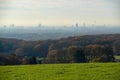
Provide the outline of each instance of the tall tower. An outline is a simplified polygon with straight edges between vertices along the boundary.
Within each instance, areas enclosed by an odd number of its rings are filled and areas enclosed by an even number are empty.
[[[94,22],[94,26],[96,26],[96,19]]]
[[[14,23],[13,25],[12,23],[11,27],[15,27]]]
[[[75,35],[79,35],[79,27],[78,23],[76,23],[75,27],[75,31],[74,29],[75,32]]]
[[[103,24],[103,26],[105,33],[108,33],[109,32],[106,26],[106,24]]]
[[[8,26],[5,25],[2,27],[6,28]]]
[[[75,26],[78,27],[78,23],[76,23]]]
[[[41,30],[41,24],[38,24],[38,30],[36,31],[41,32],[42,28]]]
[[[41,24],[38,24],[38,27],[41,27]]]
[[[84,21],[83,26],[84,27],[86,27],[86,23]]]
[[[104,24],[104,27],[106,27],[106,24]]]

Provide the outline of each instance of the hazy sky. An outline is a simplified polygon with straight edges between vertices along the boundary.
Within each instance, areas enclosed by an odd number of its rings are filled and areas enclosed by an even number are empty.
[[[120,25],[120,8],[119,3],[120,5],[120,0],[0,0],[0,25],[4,25],[4,24],[8,25],[12,24],[19,25],[37,25],[40,23],[44,25],[71,25],[76,23],[77,21],[79,24],[83,24],[83,22],[86,22],[88,24],[93,24],[95,20],[97,24],[107,24],[116,25]]]

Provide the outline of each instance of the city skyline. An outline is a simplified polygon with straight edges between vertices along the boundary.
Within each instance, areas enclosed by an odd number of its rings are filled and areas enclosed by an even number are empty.
[[[84,22],[87,24],[95,24],[95,21],[97,25],[105,25],[103,24],[112,25],[120,25],[120,10],[119,12],[120,7],[120,5],[119,7],[120,1],[118,0],[81,0],[0,0],[0,25],[9,25],[13,24],[18,25],[23,25],[25,26],[30,25],[34,26],[33,25],[41,24],[46,25],[58,25],[56,26],[63,25],[72,25],[76,23],[83,24]]]

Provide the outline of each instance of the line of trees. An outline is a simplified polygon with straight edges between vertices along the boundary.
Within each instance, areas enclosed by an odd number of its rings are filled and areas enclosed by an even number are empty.
[[[0,56],[0,65],[8,65],[23,64],[30,64],[45,63],[79,63],[94,62],[113,62],[115,61],[114,54],[111,47],[110,46],[106,46],[100,45],[93,44],[89,45],[85,47],[74,46],[70,46],[70,47],[59,50],[50,50],[45,58],[46,59],[40,60],[38,60],[37,56],[27,57],[29,56],[24,56],[23,58],[19,57],[15,54],[14,53],[7,56]]]
[[[93,45],[89,45],[85,47],[71,46],[67,48],[60,50],[53,50],[49,51],[48,55],[47,56],[43,62],[44,63],[78,63],[93,62],[114,62],[115,60],[113,52],[111,47],[107,46],[92,44]]]
[[[114,61],[114,55],[120,55],[120,34],[113,34],[115,35],[109,34],[111,35],[102,35],[80,36],[74,37],[62,38],[57,40],[53,40],[35,41],[28,41],[13,39],[8,39],[0,38],[0,64],[3,65],[23,64],[28,64],[45,63],[64,63],[81,62],[110,62]]]

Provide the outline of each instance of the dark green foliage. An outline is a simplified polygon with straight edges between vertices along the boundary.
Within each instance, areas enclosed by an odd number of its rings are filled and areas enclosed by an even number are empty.
[[[75,62],[80,63],[86,62],[86,58],[85,54],[83,50],[77,50],[74,56],[75,56]]]
[[[25,56],[23,59],[22,64],[30,64],[30,62],[31,62],[29,57]]]
[[[78,63],[93,62],[113,62],[115,61],[113,53],[112,48],[108,46],[98,45],[92,44],[94,45],[88,45],[87,47],[83,47],[71,46],[65,49],[59,50],[53,50],[49,51],[49,52],[46,58],[44,63],[69,63],[73,62]]]
[[[37,61],[35,56],[29,57],[25,56],[23,59],[22,64],[37,64]]]
[[[46,58],[45,63],[69,63],[74,62],[78,63],[82,62],[86,62],[85,54],[81,47],[73,46],[67,48],[66,49],[58,50],[53,50],[49,51],[49,52]]]
[[[21,60],[14,54],[11,54],[6,56],[4,55],[0,55],[0,65],[14,65],[21,64]]]
[[[120,55],[120,39],[119,39],[114,42],[113,42],[112,46],[113,44],[113,50],[116,55]]]
[[[3,47],[1,41],[0,43],[0,52],[4,51],[3,50]]]
[[[110,34],[108,35],[100,35],[82,36],[72,37],[57,39],[59,40],[53,40],[35,41],[28,41],[13,39],[8,39],[0,38],[0,57],[3,53],[5,55],[1,57],[3,58],[1,60],[0,58],[0,62],[1,64],[5,64],[7,63],[3,61],[9,60],[7,61],[9,62],[10,60],[8,59],[12,59],[10,57],[11,53],[15,54],[15,59],[21,60],[18,62],[20,63],[24,63],[22,62],[21,62],[24,58],[26,56],[30,58],[30,57],[35,56],[41,58],[46,58],[47,62],[58,63],[63,63],[80,62],[107,62],[114,61],[114,55],[120,55],[120,38],[120,34],[113,34],[115,35]],[[94,49],[95,48],[88,48],[87,46],[91,44],[100,45],[102,45],[102,47],[98,47]],[[50,57],[47,56],[55,57],[55,58],[50,60]],[[45,59],[44,61],[41,62],[45,62]],[[83,52],[81,51],[82,49],[83,51]],[[80,48],[81,45],[81,50]],[[55,52],[53,51],[56,50]],[[111,47],[108,47],[109,46]],[[52,54],[53,53],[55,54]]]
[[[100,45],[90,44],[92,45],[88,45],[86,48],[86,54],[89,62],[114,62],[114,55],[111,47],[107,46]]]
[[[32,56],[30,59],[30,64],[37,64],[37,61],[35,56]]]

